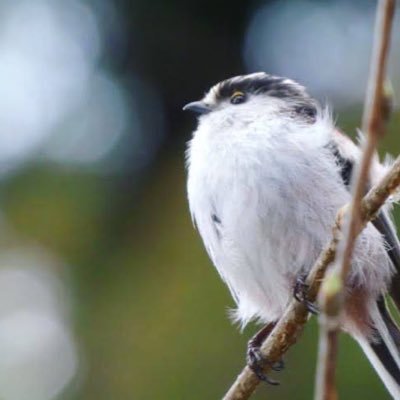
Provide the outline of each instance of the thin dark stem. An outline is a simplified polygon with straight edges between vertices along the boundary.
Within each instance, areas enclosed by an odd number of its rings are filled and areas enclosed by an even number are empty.
[[[338,338],[334,331],[328,331],[327,335],[322,335],[319,344],[319,359],[317,364],[321,366],[317,371],[317,382],[322,382],[326,385],[324,386],[317,384],[316,391],[317,389],[316,397],[325,400],[336,400],[338,395],[335,383],[335,377],[336,369],[335,367],[337,358]]]
[[[394,12],[395,0],[380,0],[378,5],[375,28],[374,44],[363,119],[363,129],[367,136],[363,149],[360,164],[355,172],[349,219],[346,219],[344,230],[344,237],[338,246],[337,257],[333,269],[327,276],[321,289],[320,298],[322,312],[320,318],[320,339],[315,396],[315,400],[332,400],[337,398],[336,384],[335,379],[337,346],[340,327],[339,320],[344,304],[344,290],[348,273],[351,267],[351,260],[357,237],[361,230],[362,198],[369,183],[370,172],[378,141],[384,132],[384,121],[383,114],[384,108],[383,87],[389,48],[391,30]]]

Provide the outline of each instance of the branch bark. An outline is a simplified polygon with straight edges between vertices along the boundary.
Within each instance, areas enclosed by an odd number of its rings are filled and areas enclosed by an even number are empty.
[[[337,400],[337,394],[335,378],[338,341],[338,337],[340,329],[340,320],[344,304],[344,295],[347,276],[351,268],[351,260],[357,237],[360,232],[361,216],[361,207],[362,197],[369,182],[370,171],[379,138],[384,135],[384,124],[387,118],[384,114],[385,110],[385,101],[383,95],[384,80],[389,49],[391,28],[394,14],[395,0],[380,0],[377,11],[375,27],[374,46],[371,61],[370,73],[364,110],[363,129],[367,136],[366,142],[364,144],[360,164],[353,175],[352,198],[350,206],[350,218],[345,220],[344,239],[339,243],[335,265],[327,275],[321,289],[319,296],[321,308],[319,350],[315,396],[315,400]]]

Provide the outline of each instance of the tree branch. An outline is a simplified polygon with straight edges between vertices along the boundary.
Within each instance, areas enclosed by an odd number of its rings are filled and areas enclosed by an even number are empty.
[[[371,61],[371,65],[363,117],[363,130],[367,136],[361,157],[361,161],[353,176],[352,199],[350,206],[350,219],[346,218],[344,230],[344,238],[339,244],[335,263],[327,275],[320,291],[319,298],[322,311],[320,317],[320,335],[315,396],[315,400],[337,400],[337,394],[335,380],[338,339],[340,328],[340,321],[345,299],[345,286],[347,277],[351,267],[352,256],[358,234],[360,233],[362,196],[365,192],[365,188],[369,186],[370,171],[379,138],[384,135],[384,119],[385,103],[383,96],[383,88],[390,40],[390,36],[394,12],[395,0],[380,0],[377,11],[375,27],[374,46]]]

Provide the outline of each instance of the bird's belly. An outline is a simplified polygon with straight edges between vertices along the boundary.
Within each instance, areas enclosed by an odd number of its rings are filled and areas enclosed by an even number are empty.
[[[319,152],[308,154],[304,150],[286,160],[284,152],[274,159],[274,154],[262,148],[256,158],[236,157],[213,166],[211,157],[206,171],[192,171],[189,181],[189,198],[198,228],[208,251],[220,274],[230,289],[238,307],[236,317],[244,324],[253,319],[259,319],[265,323],[279,318],[292,295],[294,280],[301,271],[308,271],[331,236],[335,216],[338,209],[349,201],[350,195],[335,168],[335,163]],[[379,292],[384,289],[391,273],[385,246],[379,233],[370,224],[360,236],[355,251],[349,282],[355,286],[364,286],[370,292]]]
[[[295,279],[302,270],[306,271],[316,258],[328,238],[334,215],[334,211],[329,214],[326,209],[314,203],[314,210],[309,211],[304,202],[299,200],[293,187],[286,191],[277,188],[277,182],[265,180],[262,188],[255,186],[243,188],[237,188],[228,194],[218,228],[219,232],[214,245],[214,263],[231,290],[238,306],[237,317],[243,322],[256,318],[266,322],[277,319],[282,313],[292,295]]]

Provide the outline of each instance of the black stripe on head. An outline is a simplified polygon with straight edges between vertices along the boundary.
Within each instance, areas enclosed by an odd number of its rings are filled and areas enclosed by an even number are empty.
[[[351,179],[354,166],[354,162],[349,159],[344,157],[340,152],[338,146],[335,142],[331,141],[326,147],[331,151],[336,163],[339,168],[340,174],[344,184],[348,188],[351,182]]]
[[[212,90],[217,101],[228,99],[236,92],[242,92],[245,94],[264,94],[269,96],[288,100],[285,112],[293,113],[298,119],[299,115],[303,121],[310,123],[315,122],[317,113],[317,102],[309,96],[304,87],[294,81],[280,77],[266,74],[261,72],[247,75],[237,76],[223,81],[216,85]]]
[[[234,92],[239,91],[246,93],[255,94],[264,93],[270,96],[280,98],[303,99],[309,100],[310,97],[302,86],[293,81],[284,78],[266,74],[264,73],[255,73],[257,74],[244,75],[235,77],[222,81],[217,85],[215,95],[220,99],[229,98]]]

